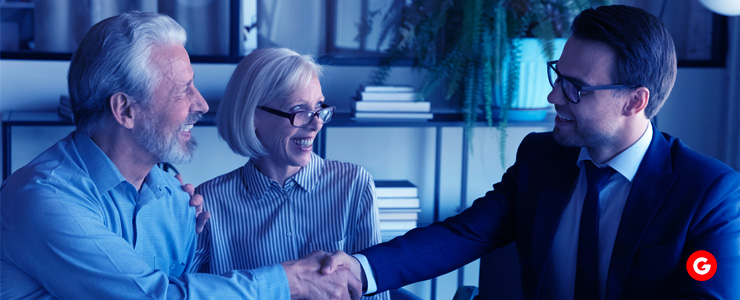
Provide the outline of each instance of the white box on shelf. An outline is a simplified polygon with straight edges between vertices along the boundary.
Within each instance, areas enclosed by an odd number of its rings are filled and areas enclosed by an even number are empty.
[[[412,101],[423,100],[423,96],[418,93],[414,92],[359,92],[359,100],[376,101]]]
[[[409,112],[355,112],[354,116],[356,120],[422,120],[420,121],[432,119],[434,117],[433,113]]]
[[[380,209],[385,208],[419,208],[419,198],[410,197],[404,198],[398,198],[378,197],[376,201]]]
[[[363,100],[354,102],[355,111],[368,112],[429,112],[431,107],[430,102],[422,101],[369,101]]]
[[[413,92],[414,90],[412,86],[401,85],[397,86],[383,85],[385,86],[372,86],[374,85],[367,86],[361,85],[360,90],[360,91],[369,92]]]

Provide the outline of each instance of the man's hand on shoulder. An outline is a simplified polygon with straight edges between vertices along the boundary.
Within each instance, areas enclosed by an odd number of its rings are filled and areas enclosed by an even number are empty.
[[[182,175],[178,174],[174,176],[180,181],[182,189],[190,195],[191,197],[189,204],[191,207],[195,207],[196,211],[196,233],[201,233],[203,230],[206,223],[210,217],[210,213],[208,211],[204,211],[203,206],[203,197],[199,194],[194,194],[194,186],[191,184],[183,184]]]
[[[319,271],[325,259],[331,256],[330,254],[322,251],[316,251],[301,259],[281,263],[286,273],[290,287],[291,299],[359,299],[362,295],[362,284],[358,278],[348,269],[340,266],[328,274],[323,274]]]

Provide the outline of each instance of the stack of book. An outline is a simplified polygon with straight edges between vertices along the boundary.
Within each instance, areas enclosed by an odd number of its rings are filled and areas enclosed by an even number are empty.
[[[410,182],[405,180],[375,180],[377,202],[379,209],[379,214],[381,237],[383,242],[387,241],[395,237],[403,234],[417,226],[418,214],[420,211],[418,192],[418,188]]]
[[[362,86],[358,89],[356,102],[354,100],[353,111],[356,120],[387,120],[391,119],[400,120],[428,120],[433,118],[430,108],[430,102],[423,101],[423,97],[410,86]]]

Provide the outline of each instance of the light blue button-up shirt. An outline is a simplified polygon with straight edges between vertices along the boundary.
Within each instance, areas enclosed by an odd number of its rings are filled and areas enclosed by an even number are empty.
[[[195,247],[195,222],[194,209],[188,206],[189,196],[181,190],[178,180],[155,167],[151,170],[139,191],[126,181],[114,164],[86,134],[72,133],[8,178],[0,188],[0,232],[1,236],[0,287],[3,299],[24,298],[111,299],[132,298],[176,299],[185,298],[289,298],[289,290],[285,273],[279,264],[250,271],[231,272],[225,276],[185,273],[193,258]]]

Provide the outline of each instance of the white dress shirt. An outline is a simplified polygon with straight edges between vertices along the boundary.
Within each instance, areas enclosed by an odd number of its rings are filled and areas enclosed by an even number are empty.
[[[606,279],[615,240],[623,210],[632,185],[632,181],[652,139],[652,127],[650,123],[640,139],[622,152],[604,164],[596,164],[599,168],[608,165],[618,172],[610,177],[599,193],[599,206],[600,212],[598,242],[599,255],[598,278],[598,289],[601,300],[604,296]],[[571,199],[561,215],[559,226],[554,237],[550,261],[545,278],[543,295],[547,298],[554,299],[574,299],[574,291],[577,259],[578,239],[580,227],[581,212],[587,188],[585,168],[583,168],[584,161],[592,160],[587,148],[582,147],[577,162],[580,172],[572,193]]]

